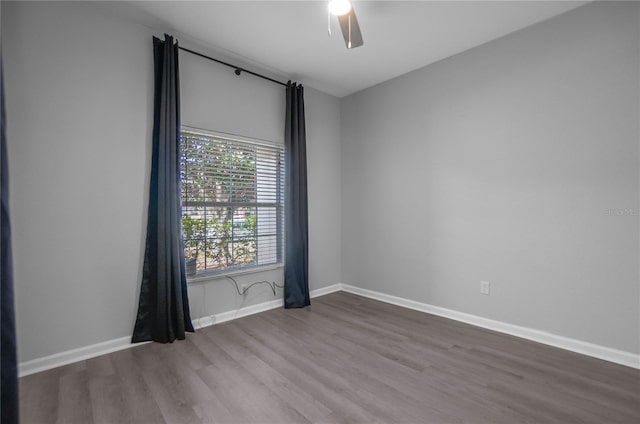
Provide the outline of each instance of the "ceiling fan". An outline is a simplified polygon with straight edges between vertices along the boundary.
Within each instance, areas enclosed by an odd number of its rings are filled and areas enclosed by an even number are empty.
[[[361,32],[355,13],[353,6],[349,0],[330,0],[328,6],[328,32],[331,36],[331,15],[337,16],[346,45],[349,50],[363,45],[363,40]]]

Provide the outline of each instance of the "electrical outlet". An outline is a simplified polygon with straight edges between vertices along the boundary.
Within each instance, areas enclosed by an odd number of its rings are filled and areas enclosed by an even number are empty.
[[[489,295],[490,293],[490,282],[486,281],[481,281],[480,284],[480,293],[485,295]]]

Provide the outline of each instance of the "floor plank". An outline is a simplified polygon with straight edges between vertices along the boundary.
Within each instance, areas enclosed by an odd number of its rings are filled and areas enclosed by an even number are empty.
[[[173,344],[148,344],[20,378],[20,411],[22,423],[410,423],[640,423],[640,371],[560,349],[339,291],[313,300],[311,307],[291,310],[277,309],[202,329]]]

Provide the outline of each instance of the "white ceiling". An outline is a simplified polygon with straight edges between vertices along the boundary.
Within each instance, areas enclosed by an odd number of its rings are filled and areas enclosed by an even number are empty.
[[[364,39],[364,46],[351,50],[346,49],[336,18],[332,18],[332,37],[327,35],[327,1],[115,1],[105,5],[111,10],[154,28],[182,33],[217,50],[224,52],[335,96],[342,97],[443,59],[562,13],[586,3],[577,1],[384,1],[361,0],[353,2]]]

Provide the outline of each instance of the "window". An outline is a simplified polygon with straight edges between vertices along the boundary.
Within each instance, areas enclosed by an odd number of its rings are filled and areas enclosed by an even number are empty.
[[[203,131],[182,128],[180,148],[181,174],[182,225],[184,241],[184,251],[187,264],[187,275],[206,272],[219,272],[282,263],[283,242],[284,156],[284,147],[259,141],[217,135]]]

